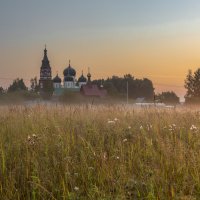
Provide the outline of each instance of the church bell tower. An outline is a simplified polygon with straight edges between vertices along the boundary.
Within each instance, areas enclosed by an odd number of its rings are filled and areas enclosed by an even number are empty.
[[[44,54],[43,61],[42,59],[42,64],[40,68],[40,78],[39,82],[40,90],[40,94],[45,97],[50,98],[48,97],[52,96],[53,92],[53,84],[51,70],[50,64],[47,56],[47,51],[46,46],[45,44]]]

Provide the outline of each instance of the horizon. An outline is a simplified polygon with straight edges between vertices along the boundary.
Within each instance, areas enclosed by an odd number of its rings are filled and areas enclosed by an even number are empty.
[[[39,72],[43,55],[44,44],[47,44],[48,56],[52,70],[52,76],[55,77],[57,70],[61,77],[64,69],[68,64],[70,58],[72,66],[77,70],[77,79],[83,69],[85,75],[89,66],[92,74],[92,79],[112,77],[112,75],[121,76],[129,73],[137,78],[147,78],[153,81],[156,92],[167,91],[175,91],[182,100],[185,94],[184,84],[184,80],[189,69],[196,70],[200,64],[200,42],[199,38],[200,32],[200,3],[196,0],[189,1],[171,0],[166,2],[139,0],[122,2],[118,0],[102,1],[101,2],[89,0],[83,2],[79,0],[73,1],[61,1],[57,2],[45,0],[41,2],[37,0],[33,2],[27,2],[23,0],[15,2],[2,1],[0,4],[0,22],[1,28],[0,41],[1,45],[0,50],[0,86],[7,87],[16,78],[24,78],[29,85],[29,80],[35,76],[39,77]]]

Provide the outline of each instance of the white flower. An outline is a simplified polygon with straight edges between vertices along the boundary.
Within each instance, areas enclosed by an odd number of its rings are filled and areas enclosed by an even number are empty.
[[[126,138],[123,140],[124,143],[128,141]]]
[[[199,129],[194,125],[193,124],[190,128],[191,131],[197,131]]]
[[[131,129],[131,126],[128,126],[128,129]]]
[[[76,191],[80,190],[79,189],[79,187],[75,186],[74,189]]]
[[[89,170],[94,170],[94,168],[92,167],[88,167]]]
[[[115,118],[114,121],[119,121],[119,119]]]
[[[108,124],[115,124],[115,121],[110,120],[109,119]]]
[[[169,124],[169,129],[168,130],[172,132],[176,130],[176,125],[174,124],[170,125]]]
[[[152,128],[152,125],[151,124],[147,124],[147,129],[149,132]]]
[[[115,158],[118,160],[121,158],[118,156]]]
[[[106,160],[107,160],[108,157],[106,152],[104,152],[103,155],[103,159]]]

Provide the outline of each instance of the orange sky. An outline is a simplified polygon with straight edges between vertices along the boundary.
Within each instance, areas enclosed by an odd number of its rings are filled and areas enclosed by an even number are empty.
[[[54,76],[57,70],[61,77],[64,69],[68,64],[68,60],[71,59],[71,64],[77,71],[77,75],[79,76],[82,70],[86,73],[89,66],[93,76],[93,78],[105,78],[114,75],[122,76],[123,74],[130,73],[137,78],[147,77],[153,81],[155,85],[156,91],[169,90],[175,90],[179,95],[183,96],[185,92],[183,87],[185,76],[189,69],[195,70],[199,65],[200,61],[200,57],[197,52],[200,52],[200,41],[197,37],[193,35],[191,40],[191,36],[174,35],[169,38],[162,35],[158,39],[154,36],[141,36],[130,38],[112,37],[108,35],[106,38],[92,38],[94,39],[84,38],[75,41],[64,39],[64,38],[47,42],[48,55]],[[19,46],[11,46],[11,48],[5,48],[3,52],[1,52],[1,66],[7,66],[1,69],[1,76],[10,78],[21,77],[28,79],[36,75],[38,76],[43,54],[44,45],[40,43],[36,44],[27,44],[19,49]],[[11,80],[0,80],[7,83]],[[9,58],[12,54],[12,59]]]
[[[68,60],[71,59],[71,64],[77,71],[78,77],[83,69],[85,74],[90,66],[93,79],[98,78],[106,78],[113,75],[123,76],[125,74],[129,73],[138,78],[146,77],[152,80],[157,92],[172,90],[176,92],[179,96],[183,97],[185,93],[183,85],[185,77],[189,69],[196,70],[200,65],[200,2],[195,0],[185,1],[171,0],[167,2],[159,2],[155,0],[151,3],[145,0],[127,1],[126,5],[118,0],[116,4],[103,0],[101,3],[88,0],[83,5],[83,1],[64,1],[56,5],[54,1],[45,1],[23,2],[23,7],[27,9],[22,9],[22,0],[12,4],[8,2],[0,3],[0,85],[6,87],[11,83],[14,78],[21,77],[25,79],[27,84],[30,78],[39,75],[39,71],[43,54],[44,44],[47,43],[48,55],[54,76],[57,70],[61,77],[64,69],[68,64]],[[50,11],[44,13],[44,9]]]

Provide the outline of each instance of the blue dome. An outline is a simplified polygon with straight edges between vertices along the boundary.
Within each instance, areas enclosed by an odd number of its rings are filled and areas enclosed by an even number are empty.
[[[63,72],[64,76],[76,76],[76,72],[74,68],[71,67],[70,62],[69,65]]]
[[[87,80],[83,75],[83,74],[79,77],[78,82],[87,82]]]
[[[57,75],[53,80],[54,83],[61,83],[61,79],[58,75],[57,73]]]
[[[66,76],[64,79],[65,82],[70,82],[74,81],[73,77],[69,76]]]

